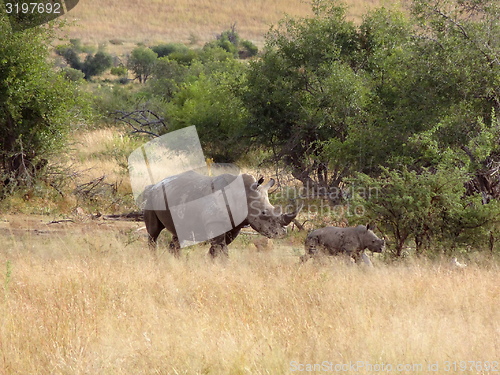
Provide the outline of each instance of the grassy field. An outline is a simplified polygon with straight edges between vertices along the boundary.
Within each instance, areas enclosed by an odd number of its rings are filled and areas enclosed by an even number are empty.
[[[452,270],[444,263],[421,262],[395,265],[376,264],[376,268],[350,267],[336,260],[299,264],[298,255],[302,241],[297,235],[275,243],[273,251],[257,252],[249,235],[239,237],[230,251],[230,261],[213,262],[206,258],[207,246],[189,248],[180,260],[174,259],[162,247],[155,257],[150,252],[137,222],[116,228],[102,221],[47,225],[52,232],[16,231],[16,219],[3,218],[1,236],[0,273],[0,374],[285,374],[310,364],[332,365],[363,364],[356,373],[387,373],[368,369],[366,365],[392,367],[394,373],[429,373],[428,365],[438,363],[440,373],[445,373],[445,361],[496,361],[500,353],[500,290],[497,264],[485,267],[472,264],[464,270]],[[396,371],[398,365],[412,365],[412,371]]]
[[[71,38],[79,38],[86,43],[102,43],[111,40],[119,40],[126,42],[153,44],[159,42],[178,42],[202,44],[236,24],[236,29],[243,38],[252,40],[258,44],[262,42],[263,36],[268,30],[270,25],[275,23],[283,17],[285,13],[291,16],[304,16],[312,13],[310,3],[302,0],[257,0],[249,2],[242,0],[223,0],[215,2],[206,0],[152,0],[144,2],[111,0],[106,2],[105,7],[99,0],[86,0],[80,2],[68,15],[69,20],[77,20],[78,26],[72,27],[69,34]],[[347,0],[350,7],[349,18],[359,21],[361,16],[367,9],[380,4],[380,0]]]

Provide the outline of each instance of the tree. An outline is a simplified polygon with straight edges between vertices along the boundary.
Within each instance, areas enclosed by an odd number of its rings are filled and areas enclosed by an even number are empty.
[[[248,115],[240,96],[236,92],[245,86],[245,67],[233,60],[233,63],[229,64],[226,70],[213,71],[209,74],[201,73],[197,80],[184,86],[176,92],[167,108],[168,118],[172,130],[192,125],[196,126],[205,155],[219,162],[233,162],[242,157],[242,143],[240,139],[241,133],[246,124]]]
[[[145,83],[153,71],[155,62],[156,62],[158,56],[156,52],[148,48],[142,47],[136,47],[132,52],[127,64],[127,68],[135,73],[135,78],[139,80],[140,83]]]
[[[83,64],[82,65],[82,70],[85,75],[85,79],[89,79],[94,76],[100,75],[113,66],[113,59],[111,55],[103,51],[99,51],[93,56],[87,55]]]
[[[66,137],[71,127],[81,122],[89,107],[82,101],[77,84],[66,80],[63,72],[55,72],[48,62],[48,54],[50,43],[56,36],[56,23],[52,23],[47,26],[30,28],[21,32],[13,32],[4,13],[0,17],[0,185],[6,193],[19,186],[32,186],[43,173],[50,155],[63,149],[66,143]]]
[[[82,47],[78,39],[72,39],[72,42],[68,45],[61,45],[56,48],[56,53],[63,57],[68,65],[73,69],[83,71],[85,80],[89,80],[94,76],[102,74],[113,65],[113,59],[111,55],[103,51],[99,51],[93,55],[88,53],[84,61],[80,60],[79,54],[82,50]]]
[[[276,28],[272,28],[266,38],[266,47],[261,59],[251,62],[248,77],[248,90],[244,92],[244,100],[251,116],[246,133],[255,144],[265,146],[273,151],[273,159],[283,161],[291,170],[293,176],[309,187],[337,187],[349,166],[342,163],[330,163],[329,156],[324,154],[325,141],[334,140],[343,143],[347,139],[350,128],[363,121],[365,117],[363,108],[367,99],[366,80],[370,78],[361,70],[357,60],[358,38],[355,25],[345,19],[346,8],[338,2],[314,1],[314,18],[283,19]]]
[[[376,178],[360,173],[350,180],[356,195],[350,203],[358,207],[363,206],[367,213],[369,219],[377,222],[381,231],[392,238],[390,249],[396,257],[402,256],[404,248],[410,240],[414,240],[417,255],[423,254],[423,250],[449,253],[460,247],[479,249],[489,242],[492,235],[497,236],[500,219],[500,200],[484,205],[479,195],[465,197],[465,184],[470,178],[464,171],[457,168],[448,169],[444,166],[436,171],[423,169],[420,173],[403,168],[399,170],[384,169],[381,175]]]

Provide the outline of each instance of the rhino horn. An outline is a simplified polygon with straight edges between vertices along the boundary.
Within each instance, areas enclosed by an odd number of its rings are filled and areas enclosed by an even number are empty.
[[[301,203],[301,204],[293,213],[285,214],[282,215],[282,224],[285,226],[291,223],[296,217],[302,208],[303,207],[303,203]]]

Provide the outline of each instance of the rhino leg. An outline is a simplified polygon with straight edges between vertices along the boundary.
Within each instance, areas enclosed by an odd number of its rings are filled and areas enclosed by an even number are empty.
[[[212,258],[215,258],[221,254],[225,256],[226,257],[228,257],[228,249],[226,241],[226,234],[222,235],[214,238],[215,239],[210,240],[211,246],[209,252]]]
[[[237,237],[241,229],[242,228],[235,227],[237,228],[234,228],[230,231],[225,234],[225,244],[228,245]]]
[[[365,265],[369,267],[373,267],[373,265],[368,255],[364,252],[362,252],[361,257]]]
[[[305,242],[305,253],[304,255],[300,257],[301,262],[305,262],[310,258],[316,255],[318,251],[318,247],[320,246],[318,238],[314,236],[307,237],[307,238]]]
[[[373,267],[373,265],[368,255],[363,251],[359,252],[354,252],[352,255],[352,257],[357,265],[363,263],[368,267]]]
[[[179,259],[180,256],[180,244],[177,236],[173,234],[171,242],[169,244],[169,252]]]
[[[156,250],[156,242],[158,237],[160,233],[165,227],[158,218],[155,212],[150,210],[144,210],[144,220],[146,227],[148,235],[148,243],[151,250]]]

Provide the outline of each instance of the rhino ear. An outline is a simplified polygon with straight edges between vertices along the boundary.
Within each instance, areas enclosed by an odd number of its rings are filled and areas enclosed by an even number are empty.
[[[372,223],[368,223],[366,226],[367,230],[372,230],[372,231],[376,229],[376,225]]]
[[[275,183],[275,180],[271,178],[269,182],[262,186],[261,189],[265,191],[269,190]]]
[[[257,183],[257,185],[261,185],[264,181],[264,179],[262,175],[258,180]]]

